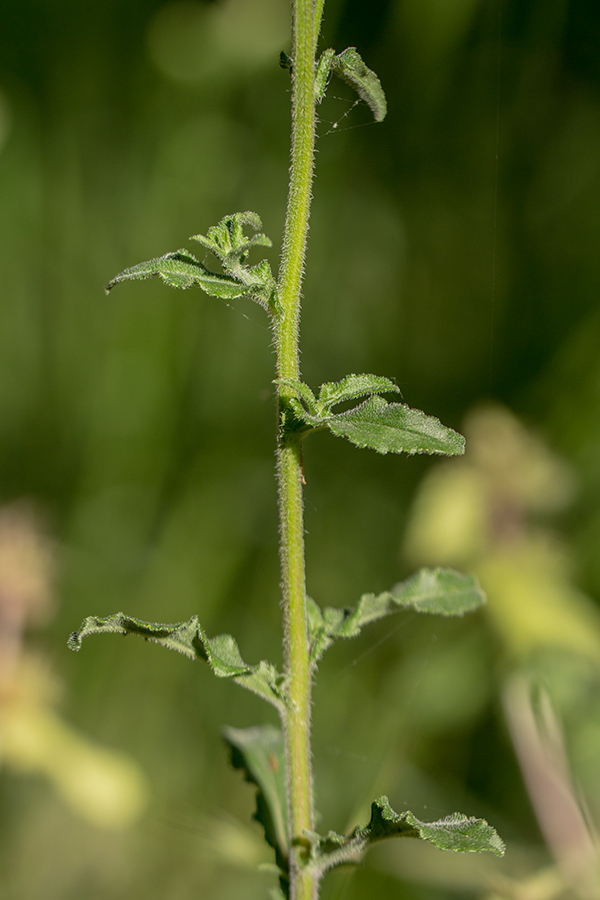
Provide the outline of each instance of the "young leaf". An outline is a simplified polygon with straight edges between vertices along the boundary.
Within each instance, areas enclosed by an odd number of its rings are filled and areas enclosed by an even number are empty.
[[[327,49],[322,54],[319,60],[315,74],[315,102],[320,104],[325,94],[326,90],[330,73],[331,73],[332,63],[336,52],[332,49]]]
[[[387,112],[387,102],[379,79],[375,73],[366,66],[356,48],[350,47],[331,59],[331,70],[339,77],[351,85],[358,94],[370,107],[376,122],[382,122]]]
[[[119,613],[106,617],[87,617],[78,630],[70,635],[67,646],[74,651],[79,651],[84,637],[94,634],[107,633],[136,634],[165,647],[182,653],[192,659],[198,659],[208,662],[214,674],[221,678],[229,678],[257,694],[275,706],[279,712],[283,711],[285,700],[284,680],[273,665],[263,660],[255,666],[244,663],[235,639],[227,633],[208,639],[196,615],[188,621],[173,624],[151,623]]]
[[[320,876],[330,868],[356,859],[374,842],[393,837],[413,837],[431,842],[440,849],[458,852],[491,852],[498,856],[504,856],[505,846],[497,833],[485,820],[466,816],[456,813],[435,822],[422,822],[409,811],[397,815],[390,806],[387,797],[383,796],[372,803],[370,820],[367,825],[357,826],[350,835],[346,836],[331,831],[324,837],[317,834],[307,835],[311,843],[311,868]]]
[[[325,424],[333,434],[346,438],[357,446],[363,448],[371,448],[382,454],[390,452],[413,454],[418,453],[456,455],[464,453],[464,438],[456,432],[442,425],[438,419],[404,404],[394,403],[388,404],[382,397],[372,396],[357,407],[329,418]]]
[[[231,759],[233,767],[245,771],[246,780],[258,787],[257,800],[257,808],[254,817],[264,828],[266,841],[275,849],[278,866],[285,872],[288,853],[288,824],[284,745],[281,730],[271,725],[266,725],[243,729],[226,727],[223,732],[225,740],[231,749]]]
[[[311,643],[311,661],[314,665],[336,638],[349,638],[357,636],[365,625],[403,609],[409,608],[417,612],[447,616],[461,616],[478,608],[485,602],[485,596],[481,590],[475,577],[471,575],[463,575],[450,569],[423,569],[404,581],[397,584],[390,590],[376,595],[372,593],[363,594],[355,608],[338,608],[328,607],[321,609],[312,599],[307,603],[309,636]]]
[[[302,382],[291,378],[285,379],[277,379],[274,383],[291,389],[295,395],[295,399],[301,400],[305,405],[309,413],[313,416],[319,418],[318,405],[315,396],[309,386]],[[302,408],[300,405],[299,409],[302,413]]]
[[[127,268],[112,279],[106,287],[107,295],[117,283],[130,280],[143,280],[158,274],[169,286],[186,289],[197,283],[208,294],[220,299],[231,300],[249,293],[248,288],[229,276],[212,272],[191,254],[181,249]]]
[[[257,230],[262,224],[259,216],[251,211],[226,216],[204,236],[196,234],[192,237],[215,255],[222,264],[225,274],[214,273],[191,254],[184,250],[173,252],[126,269],[110,281],[105,291],[109,293],[118,282],[129,280],[139,280],[158,275],[170,286],[184,288],[197,284],[208,294],[226,300],[230,300],[245,296],[255,299],[268,311],[275,315],[282,314],[277,295],[277,286],[268,262],[264,260],[251,268],[244,265],[249,252],[255,246],[271,247],[271,240],[261,232],[247,239],[242,230],[246,224]]]
[[[246,257],[250,249],[254,246],[272,247],[272,242],[265,234],[259,233],[247,239],[243,232],[243,226],[248,225],[256,231],[262,227],[262,221],[256,213],[249,211],[225,216],[219,223],[208,230],[206,237],[200,234],[191,237],[213,253],[222,263],[226,269]]]
[[[364,396],[390,392],[400,392],[398,386],[388,378],[369,374],[358,375],[352,374],[347,376],[338,382],[326,383],[320,386],[319,403],[322,409],[328,412],[335,405],[341,402],[357,399]]]

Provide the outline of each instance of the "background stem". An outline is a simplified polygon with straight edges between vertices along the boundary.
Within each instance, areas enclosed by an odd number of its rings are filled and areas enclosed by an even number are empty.
[[[302,493],[303,479],[300,439],[294,435],[281,435],[278,450],[278,463],[285,664],[289,685],[285,732],[291,855],[290,862],[290,893],[292,900],[315,900],[318,889],[316,878],[304,866],[307,843],[303,836],[304,830],[313,830],[313,804],[310,731],[311,677],[306,619],[303,507]],[[279,283],[279,298],[284,314],[276,323],[277,372],[279,379],[299,379],[299,328],[301,288],[308,228],[314,161],[315,115],[314,86],[315,50],[323,3],[318,4],[318,22],[315,18],[312,0],[293,0],[292,141],[290,182]],[[289,400],[287,389],[279,386],[279,412]]]

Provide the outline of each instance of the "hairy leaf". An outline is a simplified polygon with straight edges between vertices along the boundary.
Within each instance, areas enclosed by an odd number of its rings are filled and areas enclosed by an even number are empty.
[[[385,118],[387,111],[387,102],[379,79],[375,73],[366,66],[356,48],[350,47],[331,59],[331,70],[339,77],[351,85],[363,101],[368,104],[373,114],[375,121],[380,122]]]
[[[151,260],[129,267],[113,278],[106,287],[107,295],[117,283],[130,280],[142,280],[157,275],[170,286],[186,289],[197,283],[208,295],[227,300],[234,299],[249,293],[248,288],[229,276],[212,272],[191,254],[182,249]]]
[[[223,264],[225,268],[230,267],[240,260],[243,262],[250,249],[255,246],[262,246],[269,247],[273,244],[265,234],[259,233],[249,238],[244,235],[243,230],[244,225],[248,225],[256,231],[262,227],[261,219],[256,213],[249,211],[242,213],[237,213],[223,217],[219,223],[209,229],[206,236],[198,234],[191,237],[213,253]]]
[[[431,842],[440,849],[458,852],[491,852],[498,856],[504,856],[505,846],[497,833],[485,820],[466,816],[456,813],[435,822],[422,822],[409,811],[397,815],[390,806],[387,797],[383,796],[372,803],[370,820],[367,825],[357,826],[350,835],[346,836],[331,831],[324,837],[317,834],[307,835],[311,843],[311,867],[320,877],[328,868],[356,860],[373,842],[392,837],[413,837]]]
[[[244,663],[235,639],[227,633],[208,639],[196,615],[188,621],[174,624],[151,623],[120,613],[105,617],[87,617],[78,630],[70,635],[68,645],[70,649],[77,651],[81,648],[83,638],[93,634],[107,633],[136,634],[165,647],[182,653],[192,659],[198,659],[208,662],[215,675],[221,678],[231,678],[237,683],[252,691],[274,705],[281,713],[285,702],[284,680],[273,665],[265,661],[252,666]]]
[[[377,394],[400,391],[396,384],[387,378],[370,374],[348,375],[339,382],[326,383],[321,386],[318,399],[305,383],[292,379],[282,379],[278,383],[292,389],[295,396],[288,401],[295,415],[294,430],[298,432],[298,420],[306,426],[305,433],[326,428],[336,435],[347,439],[361,448],[370,448],[384,454],[389,452],[413,454],[419,453],[455,455],[464,453],[464,438],[453,430],[442,425],[438,419],[401,403],[389,403]],[[360,398],[368,394],[368,399],[352,409],[339,413],[332,413],[332,407],[342,402]]]
[[[258,231],[262,224],[259,216],[251,211],[226,216],[205,235],[195,235],[191,237],[215,255],[221,263],[225,274],[214,273],[188,251],[180,250],[136,265],[126,269],[110,281],[106,289],[107,294],[120,281],[145,279],[157,274],[170,286],[184,288],[197,284],[208,294],[226,300],[230,300],[245,296],[256,300],[272,314],[282,315],[277,295],[277,286],[268,262],[264,260],[252,267],[244,265],[249,252],[254,246],[271,247],[271,240],[262,232],[246,238],[243,229],[247,225]]]
[[[311,645],[311,663],[316,663],[336,638],[349,638],[357,636],[365,625],[403,609],[409,608],[417,612],[450,616],[461,616],[478,608],[485,602],[485,597],[474,576],[461,574],[450,569],[423,569],[404,581],[397,584],[390,590],[376,595],[372,593],[364,594],[354,608],[339,608],[327,607],[322,609],[312,600],[308,600],[308,626]]]
[[[229,727],[224,728],[224,737],[232,752],[232,766],[243,770],[247,781],[255,785],[258,789],[255,819],[264,826],[266,840],[276,851],[278,865],[284,868],[288,853],[288,827],[285,758],[283,736],[280,729],[270,725],[241,729]]]
[[[295,379],[288,378],[284,379],[278,379],[273,383],[289,388],[295,393],[295,397],[304,403],[309,414],[315,418],[319,417],[317,401],[315,395],[308,385]],[[302,415],[303,411],[301,406],[297,407]]]
[[[324,97],[332,67],[332,63],[335,56],[335,51],[330,48],[323,52],[319,60],[315,74],[315,102],[320,103]]]
[[[436,418],[402,404],[396,403],[388,404],[382,397],[372,396],[356,408],[331,417],[327,420],[326,425],[333,434],[346,438],[359,447],[374,449],[378,452],[384,454],[389,452],[413,454],[418,453],[456,455],[464,452],[464,439],[460,434],[445,426]]]
[[[390,392],[401,392],[396,384],[387,378],[370,374],[351,374],[337,382],[326,383],[321,386],[318,401],[324,410],[330,411],[331,407],[339,403],[359,398],[364,396]]]

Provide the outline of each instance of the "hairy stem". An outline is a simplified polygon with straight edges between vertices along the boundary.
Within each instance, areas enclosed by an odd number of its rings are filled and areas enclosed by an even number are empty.
[[[310,731],[311,677],[306,618],[306,600],[304,567],[303,478],[300,439],[292,434],[281,434],[278,447],[278,466],[285,664],[289,682],[285,729],[291,857],[290,862],[290,893],[292,900],[316,900],[318,888],[316,877],[304,866],[306,846],[303,831],[313,829],[313,804]],[[316,21],[313,0],[293,0],[292,142],[290,184],[278,291],[283,313],[275,325],[278,379],[299,379],[299,326],[301,289],[308,229],[314,161],[315,117],[314,83],[315,51],[323,3],[319,1]],[[279,411],[283,410],[289,398],[287,388],[280,386]]]

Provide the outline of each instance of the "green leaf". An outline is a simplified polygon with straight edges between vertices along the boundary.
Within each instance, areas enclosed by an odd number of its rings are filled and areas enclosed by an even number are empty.
[[[276,379],[273,383],[291,389],[295,395],[295,399],[301,400],[305,405],[309,413],[313,416],[317,418],[319,417],[317,401],[315,396],[309,386],[302,382],[291,378],[286,378],[282,379]],[[301,415],[303,414],[302,406],[296,407]]]
[[[264,827],[266,840],[276,851],[277,864],[283,872],[287,872],[288,842],[289,825],[288,827],[285,756],[283,737],[279,728],[269,725],[243,729],[228,727],[224,729],[224,737],[231,750],[231,759],[233,767],[245,771],[246,780],[257,787],[257,807],[254,818]]]
[[[249,211],[226,216],[205,235],[194,235],[191,239],[198,241],[218,258],[226,274],[219,274],[210,270],[193,255],[183,249],[126,269],[114,278],[106,287],[107,294],[119,282],[129,280],[139,280],[158,275],[170,286],[184,288],[197,284],[208,294],[226,300],[230,300],[245,296],[256,300],[272,314],[281,315],[281,309],[277,295],[277,286],[268,262],[264,260],[252,267],[243,265],[249,252],[254,246],[271,247],[271,240],[261,232],[248,238],[244,234],[244,226],[248,225],[257,231],[262,225],[260,218],[257,214]]]
[[[235,639],[227,633],[208,639],[196,615],[188,621],[173,624],[151,623],[120,613],[105,617],[88,616],[78,630],[69,636],[68,647],[76,652],[81,649],[83,638],[93,634],[107,633],[136,634],[165,647],[182,653],[192,659],[198,659],[208,662],[214,674],[221,678],[231,678],[237,683],[262,697],[282,712],[286,699],[284,679],[272,664],[262,661],[254,666],[244,663]]]
[[[170,286],[186,289],[197,283],[208,295],[227,300],[238,298],[249,292],[247,287],[230,277],[212,272],[191,254],[182,249],[139,264],[126,269],[112,279],[106,287],[107,295],[117,283],[130,280],[144,280],[157,274]]]
[[[391,392],[401,392],[396,384],[387,378],[370,374],[351,374],[337,382],[326,383],[321,386],[318,401],[322,409],[328,411],[335,405],[341,402],[352,400],[363,396]]]
[[[311,856],[310,867],[320,876],[328,869],[347,862],[356,861],[369,846],[377,841],[393,837],[413,837],[428,841],[443,850],[459,852],[491,852],[498,856],[504,856],[505,846],[495,830],[485,820],[466,816],[456,813],[435,822],[422,822],[409,811],[397,815],[390,806],[387,797],[383,796],[372,803],[370,820],[367,825],[357,826],[350,835],[346,836],[331,831],[324,837],[314,833],[307,835],[311,843]]]
[[[326,90],[330,73],[331,73],[332,63],[336,52],[332,49],[327,49],[322,54],[319,60],[315,74],[315,102],[320,103],[325,95]]]
[[[475,577],[471,575],[463,575],[450,569],[424,569],[389,590],[376,595],[372,593],[363,594],[355,608],[339,608],[327,607],[321,610],[315,602],[309,599],[307,603],[309,636],[311,644],[311,661],[314,665],[336,638],[349,638],[357,636],[365,625],[403,609],[411,609],[417,612],[447,616],[461,616],[478,608],[485,602],[485,596],[481,590]]]
[[[387,111],[387,102],[379,79],[375,73],[366,66],[356,48],[350,47],[338,55],[333,57],[330,64],[332,71],[339,77],[351,85],[358,94],[360,98],[368,104],[376,122],[380,122],[385,118]]]
[[[352,374],[337,382],[326,383],[321,386],[318,399],[305,383],[292,379],[283,379],[276,383],[291,389],[294,395],[288,402],[294,413],[293,430],[298,431],[298,420],[306,426],[305,433],[326,428],[336,435],[347,439],[361,448],[370,447],[381,453],[419,453],[455,455],[464,453],[465,438],[453,430],[442,425],[438,419],[401,403],[389,403],[377,394],[400,391],[390,379],[370,374]],[[363,403],[349,410],[335,414],[331,412],[333,405],[358,398],[369,395]]]
[[[219,223],[209,229],[206,236],[198,234],[191,237],[213,253],[223,264],[225,268],[230,267],[236,262],[245,258],[252,247],[257,246],[271,247],[272,243],[266,235],[260,233],[248,238],[244,234],[243,229],[246,224],[256,231],[262,227],[261,219],[256,213],[249,211],[241,213],[237,213],[223,217]]]
[[[413,454],[418,453],[456,455],[464,452],[464,438],[456,432],[442,425],[438,419],[404,404],[394,403],[389,404],[383,399],[377,396],[373,396],[357,407],[329,418],[325,423],[331,432],[337,436],[344,437],[357,446],[363,448],[367,447],[383,454],[390,452]]]

